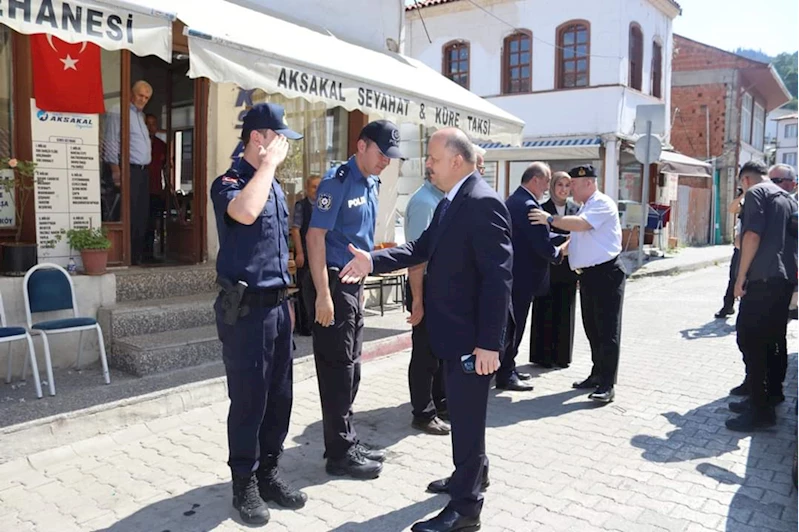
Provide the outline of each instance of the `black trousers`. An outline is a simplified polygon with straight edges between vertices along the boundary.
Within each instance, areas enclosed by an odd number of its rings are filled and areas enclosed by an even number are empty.
[[[345,284],[333,279],[338,273],[329,271],[332,287],[332,296],[334,307],[334,324],[329,327],[323,327],[317,323],[313,323],[313,348],[322,409],[325,449],[325,458],[336,459],[343,457],[352,445],[358,441],[352,422],[352,407],[360,384],[361,366],[362,338],[364,320],[361,304],[363,289],[362,284]]]
[[[418,419],[430,420],[437,416],[437,411],[447,410],[446,390],[444,375],[444,364],[433,354],[425,318],[421,322],[412,328],[412,347],[411,358],[408,370],[409,387],[413,416]]]
[[[750,398],[754,407],[765,408],[768,403],[768,395],[777,395],[777,388],[782,393],[781,385],[785,375],[784,365],[780,358],[779,347],[785,342],[790,302],[792,291],[792,284],[782,278],[773,280],[748,282],[739,306],[739,312],[736,324],[738,346],[743,354],[750,391]]]
[[[462,515],[475,516],[480,514],[483,503],[483,497],[480,491],[484,469],[489,466],[485,448],[485,438],[488,395],[492,376],[488,375],[467,374],[463,370],[459,358],[444,360],[444,368],[451,426],[451,435],[455,470],[451,477],[449,485],[450,506]]]
[[[146,237],[147,228],[149,220],[150,205],[149,188],[149,175],[147,166],[130,164],[130,207],[131,259],[131,264],[139,264],[142,260]]]
[[[513,314],[508,316],[505,340],[500,367],[496,375],[496,383],[501,386],[508,383],[516,369],[515,359],[517,355],[526,324],[530,309],[534,299],[532,287],[515,288],[512,297],[512,310]]]
[[[223,345],[223,358],[227,377],[230,402],[228,421],[229,466],[236,476],[248,476],[258,465],[260,461],[268,459],[276,460],[282,452],[283,446],[288,430],[293,399],[292,333],[288,302],[272,307],[251,306],[248,315],[240,318],[234,326],[223,323],[219,297],[215,303],[217,330]]]
[[[723,307],[729,309],[733,309],[735,300],[734,292],[734,288],[737,277],[740,261],[740,251],[738,248],[734,248],[734,250],[729,269],[729,279],[727,288],[723,300]]]
[[[619,360],[623,301],[626,276],[619,257],[597,266],[584,269],[579,280],[582,317],[585,332],[590,345],[593,365],[591,376],[599,381],[600,387],[613,386],[616,382]]]
[[[570,283],[552,283],[548,295],[536,297],[533,303],[533,309],[530,339],[530,363],[555,364],[564,367],[571,364],[574,339],[576,296],[576,282]]]
[[[297,268],[296,276],[299,293],[297,300],[296,325],[296,331],[304,335],[310,335],[312,332],[312,327],[315,317],[315,300],[316,294],[311,274],[309,268]]]

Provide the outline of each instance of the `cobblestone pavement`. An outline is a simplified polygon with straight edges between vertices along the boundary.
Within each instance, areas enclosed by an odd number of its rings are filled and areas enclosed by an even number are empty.
[[[490,531],[737,531],[797,530],[797,500],[790,474],[796,450],[796,325],[791,326],[791,367],[786,388],[788,400],[779,408],[779,428],[752,436],[727,432],[722,423],[729,416],[727,390],[742,380],[742,365],[735,343],[732,320],[713,321],[726,281],[727,267],[716,267],[675,277],[644,279],[628,284],[624,312],[623,348],[616,403],[598,408],[569,385],[587,374],[589,366],[585,337],[578,331],[574,365],[568,370],[535,372],[534,393],[492,392],[488,416],[488,448],[493,474],[483,513],[483,530]],[[226,457],[225,402],[36,455],[0,466],[0,526],[3,530],[74,531],[97,530],[170,532],[245,529],[233,517]],[[360,394],[356,403],[356,424],[364,440],[388,447],[390,454],[382,477],[370,482],[334,479],[323,472],[320,411],[315,379],[296,383],[292,428],[282,464],[287,479],[308,492],[310,502],[299,512],[275,509],[266,530],[308,532],[332,530],[342,532],[400,531],[444,506],[447,497],[425,494],[424,487],[431,480],[448,474],[451,469],[450,439],[423,435],[411,430],[406,376],[407,352],[366,364]],[[526,349],[518,356],[525,363]]]

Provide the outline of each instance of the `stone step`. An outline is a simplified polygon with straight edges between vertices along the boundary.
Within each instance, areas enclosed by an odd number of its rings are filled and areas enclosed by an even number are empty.
[[[192,295],[175,297],[168,299],[158,299],[122,302],[115,305],[98,309],[98,320],[109,345],[121,338],[206,326],[215,324],[213,304],[218,292],[206,292]]]
[[[218,339],[215,325],[204,326],[124,337],[114,340],[112,353],[109,357],[109,366],[137,376],[143,376],[201,364],[221,359],[221,343]]]
[[[210,292],[216,290],[215,282],[216,274],[214,265],[208,264],[168,267],[140,267],[115,270],[117,303],[122,302],[170,298]]]

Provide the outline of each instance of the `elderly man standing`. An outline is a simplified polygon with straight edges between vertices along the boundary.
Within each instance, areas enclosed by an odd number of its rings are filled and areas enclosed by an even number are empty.
[[[149,187],[149,166],[151,162],[152,150],[150,134],[143,111],[153,94],[152,85],[140,79],[131,88],[130,102],[128,106],[129,118],[129,164],[130,194],[129,200],[130,212],[131,264],[136,265],[141,263],[144,249],[150,208]],[[120,145],[121,123],[121,109],[117,106],[107,114],[105,123],[103,160],[106,168],[106,181],[109,173],[117,192],[121,186],[121,150]],[[118,214],[114,213],[115,209],[108,209],[105,217],[114,220],[119,220]]]
[[[584,203],[577,214],[572,216],[553,215],[543,210],[534,210],[528,216],[533,224],[547,224],[553,227],[572,232],[569,247],[569,262],[571,269],[580,275],[580,298],[584,328],[591,348],[593,367],[590,375],[585,380],[572,384],[575,389],[595,389],[588,397],[599,402],[608,403],[614,400],[620,349],[621,320],[626,275],[620,257],[621,247],[621,229],[616,203],[597,189],[597,176],[592,165],[583,165],[571,169],[569,174],[572,179],[572,193],[575,201]]]

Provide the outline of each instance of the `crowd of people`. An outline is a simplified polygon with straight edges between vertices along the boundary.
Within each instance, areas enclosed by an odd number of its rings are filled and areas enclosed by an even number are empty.
[[[443,128],[429,137],[425,182],[410,199],[406,211],[406,245],[373,251],[380,173],[401,154],[399,128],[387,120],[370,121],[359,134],[355,153],[346,163],[306,182],[306,197],[295,205],[293,224],[275,172],[288,153],[288,140],[302,137],[287,126],[282,106],[258,103],[245,115],[242,129],[243,155],[211,188],[220,245],[216,268],[222,289],[215,305],[231,403],[228,419],[229,461],[233,479],[233,505],[247,524],[264,524],[269,520],[268,500],[289,508],[302,508],[308,497],[282,480],[277,466],[288,430],[292,399],[292,330],[311,335],[321,404],[327,474],[367,480],[380,476],[387,453],[359,439],[353,418],[353,405],[360,386],[364,304],[363,281],[369,274],[408,269],[407,300],[413,345],[408,372],[413,428],[432,435],[451,435],[455,468],[451,476],[428,483],[428,492],[449,494],[450,501],[436,517],[413,525],[414,532],[449,532],[479,529],[484,493],[490,482],[485,440],[489,387],[520,392],[531,391],[530,375],[517,370],[515,360],[531,310],[530,361],[545,368],[567,368],[571,362],[578,286],[583,324],[593,361],[591,373],[572,387],[588,391],[590,399],[604,405],[615,400],[619,362],[622,308],[626,276],[621,260],[621,226],[615,201],[598,190],[596,170],[589,164],[553,174],[545,162],[534,162],[525,169],[519,187],[504,202],[483,178],[482,153],[459,128]],[[796,201],[766,177],[764,168],[749,162],[741,171],[741,186],[746,195],[733,297],[741,298],[737,337],[746,363],[748,402],[733,404],[742,414],[727,423],[732,430],[750,430],[773,424],[773,406],[784,375],[783,354],[788,301],[796,282]],[[293,238],[300,288],[297,317],[289,294],[288,239]]]

